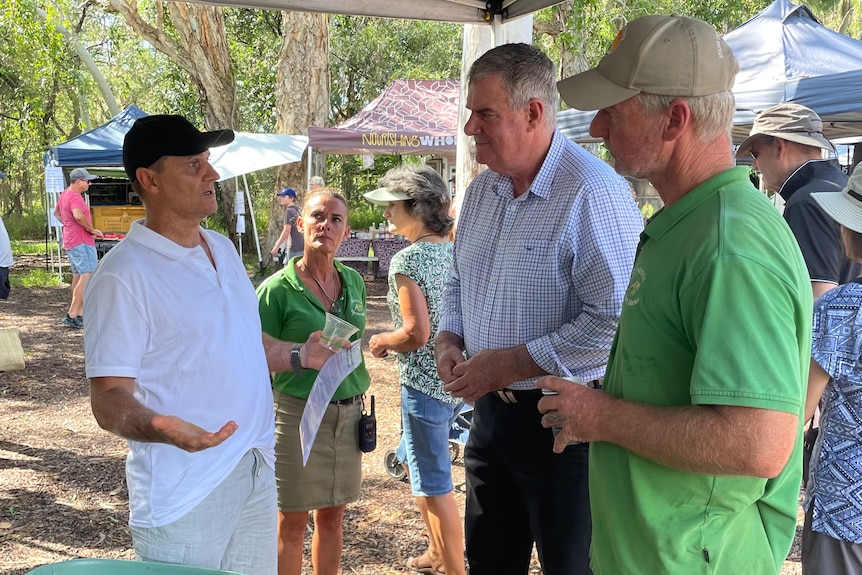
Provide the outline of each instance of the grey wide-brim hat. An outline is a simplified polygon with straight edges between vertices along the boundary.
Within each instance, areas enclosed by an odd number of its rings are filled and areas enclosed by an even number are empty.
[[[744,140],[737,151],[737,157],[748,154],[754,141],[766,137],[774,137],[801,144],[822,148],[835,152],[834,146],[822,133],[823,127],[821,118],[812,110],[804,106],[793,103],[781,103],[760,112],[755,119],[749,137]]]
[[[406,194],[393,191],[386,187],[382,187],[363,194],[366,200],[376,205],[387,206],[390,202],[410,200],[411,198]]]
[[[841,225],[858,233],[862,233],[862,164],[857,164],[845,188],[839,192],[820,192],[812,193],[811,197],[822,207],[825,212]]]

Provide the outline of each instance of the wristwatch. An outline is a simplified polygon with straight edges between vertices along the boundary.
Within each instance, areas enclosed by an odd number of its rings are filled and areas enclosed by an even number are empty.
[[[300,357],[300,351],[302,347],[303,343],[298,343],[294,345],[291,351],[290,361],[292,370],[295,376],[299,379],[302,375],[302,369]]]

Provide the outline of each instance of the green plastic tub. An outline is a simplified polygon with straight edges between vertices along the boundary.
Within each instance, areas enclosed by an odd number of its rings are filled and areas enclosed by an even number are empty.
[[[30,571],[26,575],[215,575],[232,574],[233,572],[190,566],[165,563],[146,562],[108,559],[75,559],[42,566]]]

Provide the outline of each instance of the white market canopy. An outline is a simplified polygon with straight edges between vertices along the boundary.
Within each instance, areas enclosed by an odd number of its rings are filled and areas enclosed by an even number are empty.
[[[304,136],[258,133],[235,132],[235,138],[233,142],[225,146],[215,147],[210,150],[210,162],[219,173],[219,181],[223,181],[259,170],[300,161],[308,143],[308,137]]]
[[[218,5],[230,5],[243,7],[336,14],[348,14],[364,16],[464,23],[486,23],[493,24],[498,15],[504,22],[561,3],[562,0],[310,0],[195,0],[202,3]]]

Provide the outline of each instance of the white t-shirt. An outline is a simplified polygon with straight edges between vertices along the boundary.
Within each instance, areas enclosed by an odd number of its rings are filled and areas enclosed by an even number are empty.
[[[13,264],[13,257],[10,239],[2,219],[0,217],[0,267],[11,267]]]
[[[111,376],[135,378],[134,398],[157,413],[177,416],[213,432],[232,419],[239,425],[234,435],[218,446],[192,454],[168,444],[131,441],[126,467],[130,506],[130,526],[145,528],[166,525],[185,515],[226,478],[249,449],[258,448],[269,466],[274,467],[274,416],[269,374],[262,342],[257,299],[252,285],[231,241],[219,234],[201,229],[215,261],[215,270],[202,247],[188,249],[173,242],[135,221],[128,235],[102,259],[89,281],[84,295],[86,371],[87,378]]]

